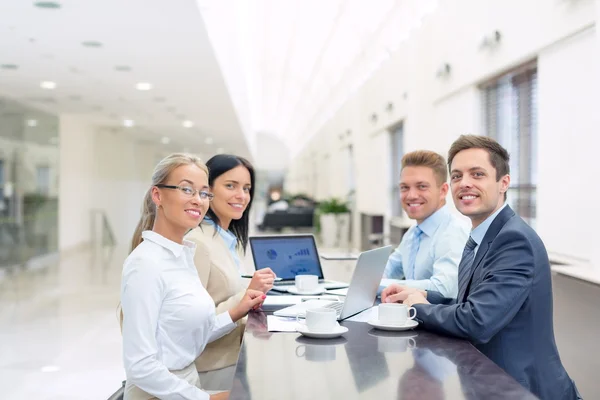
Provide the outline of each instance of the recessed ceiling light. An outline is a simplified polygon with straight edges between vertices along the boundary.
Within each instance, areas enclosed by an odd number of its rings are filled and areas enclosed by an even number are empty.
[[[166,144],[165,145],[170,143],[170,138],[166,137],[162,137],[161,142],[162,144]]]
[[[102,47],[103,45],[101,42],[97,41],[84,41],[81,43],[84,47],[97,48]]]
[[[41,372],[56,372],[60,370],[60,367],[55,365],[48,365],[41,368]]]
[[[131,71],[131,67],[130,67],[126,65],[117,65],[116,67],[115,65],[115,70],[123,72],[127,72]]]
[[[18,65],[14,64],[2,64],[1,66],[0,64],[0,69],[9,70],[15,70],[19,68]]]
[[[207,137],[206,139],[205,137],[205,144],[209,145],[213,143],[214,142],[212,138],[211,137]]]
[[[217,148],[216,151],[217,154],[221,154],[224,153],[224,149],[220,147],[221,148]]]
[[[38,125],[38,121],[34,119],[30,119],[26,121],[27,125],[27,126],[32,127],[36,127]]]
[[[143,91],[147,91],[152,89],[153,87],[151,83],[145,82],[140,82],[135,85],[135,86],[137,90]]]
[[[40,83],[40,87],[44,89],[48,89],[51,90],[56,88],[57,86],[57,84],[55,82],[51,81],[43,81]]]
[[[188,120],[184,120],[182,123],[182,126],[185,128],[190,128],[194,126],[194,123],[192,121]]]
[[[51,1],[37,1],[39,2],[35,2],[34,5],[35,6],[39,8],[50,9],[57,9],[61,8],[61,7],[60,3]]]
[[[132,120],[130,119],[126,119],[123,121],[123,125],[126,127],[133,127],[135,124],[136,123]]]

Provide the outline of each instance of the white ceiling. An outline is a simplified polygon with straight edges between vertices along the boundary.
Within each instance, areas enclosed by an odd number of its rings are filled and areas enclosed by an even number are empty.
[[[285,141],[292,152],[297,151],[339,108],[410,35],[411,31],[419,27],[424,16],[435,9],[438,0],[197,0],[242,124],[250,132],[264,132],[275,135]]]
[[[14,70],[0,69],[0,95],[54,114],[79,114],[102,127],[119,128],[124,135],[135,135],[158,142],[166,135],[174,144],[194,151],[211,154],[222,148],[226,151],[249,156],[248,144],[229,96],[195,0],[58,0],[61,9],[41,9],[34,6],[32,0],[0,0],[0,64],[15,64],[19,68]],[[151,82],[153,90],[137,91],[134,85],[139,82]],[[55,81],[57,89],[47,90],[40,87],[40,81]],[[101,48],[83,47],[83,41],[97,41],[103,43]],[[136,128],[123,128],[123,119],[134,119]],[[191,120],[196,125],[188,129],[182,127],[182,120]],[[114,69],[121,64],[130,67],[132,71],[124,72]],[[209,136],[215,143],[208,145],[204,142]]]

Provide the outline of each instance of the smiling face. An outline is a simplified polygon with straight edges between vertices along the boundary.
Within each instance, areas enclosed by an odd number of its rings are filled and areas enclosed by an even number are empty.
[[[425,166],[407,166],[402,169],[400,183],[401,202],[404,210],[411,219],[415,219],[419,224],[438,210],[445,204],[445,197],[448,191],[448,184],[445,182],[440,185],[437,180],[433,169]]]
[[[211,188],[214,198],[210,206],[212,210],[218,218],[220,224],[223,229],[228,229],[232,220],[236,220],[241,219],[251,199],[250,191],[251,187],[251,177],[247,167],[240,165],[222,174],[215,179]]]
[[[192,196],[184,194],[182,190],[178,189],[162,188],[152,187],[152,198],[158,209],[157,217],[157,223],[161,224],[161,229],[170,232],[164,236],[182,237],[188,230],[196,228],[206,213],[209,203],[209,199],[201,200],[197,192]],[[200,168],[193,164],[176,167],[169,175],[164,184],[191,188],[195,191],[209,191],[208,180],[207,174]]]
[[[488,151],[478,148],[471,148],[457,153],[452,160],[450,176],[453,199],[458,210],[464,215],[470,217],[474,229],[504,204],[504,194],[508,189],[511,177],[507,174],[496,179],[496,169],[492,166]]]

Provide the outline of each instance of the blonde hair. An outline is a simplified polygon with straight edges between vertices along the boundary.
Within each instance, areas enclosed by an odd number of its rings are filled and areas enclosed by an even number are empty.
[[[153,228],[156,216],[156,206],[152,199],[152,187],[159,184],[164,184],[167,180],[172,171],[181,166],[188,165],[195,165],[205,172],[208,176],[209,170],[199,157],[191,154],[179,153],[173,153],[160,161],[155,168],[152,177],[151,187],[147,191],[144,197],[140,219],[133,235],[131,243],[131,252],[142,242],[142,232]]]
[[[422,150],[418,150],[405,154],[401,161],[403,169],[410,166],[418,166],[427,167],[433,170],[435,176],[439,186],[440,186],[447,181],[447,175],[446,164],[443,156],[432,151]]]
[[[146,191],[143,202],[141,216],[132,238],[131,245],[131,252],[143,241],[142,236],[143,231],[152,229],[156,216],[156,206],[152,200],[152,187],[156,185],[165,183],[172,171],[181,166],[188,165],[195,165],[205,172],[208,176],[209,172],[206,166],[199,157],[190,154],[182,153],[173,153],[160,161],[155,168],[152,177],[151,187]],[[121,304],[119,302],[117,309],[121,331],[123,326],[123,312]]]

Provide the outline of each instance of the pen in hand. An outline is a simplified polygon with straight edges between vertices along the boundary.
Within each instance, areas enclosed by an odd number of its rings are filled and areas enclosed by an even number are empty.
[[[253,275],[248,275],[244,274],[240,276],[243,278],[253,279]],[[282,280],[283,279],[279,277],[275,277],[274,280],[275,281],[277,282]]]

